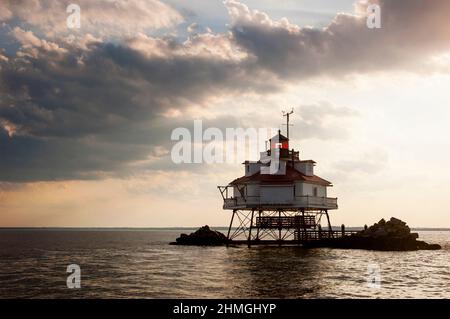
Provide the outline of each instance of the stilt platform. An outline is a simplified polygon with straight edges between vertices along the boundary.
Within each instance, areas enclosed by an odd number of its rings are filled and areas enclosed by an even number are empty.
[[[228,245],[264,245],[271,246],[269,245],[284,246],[301,246],[313,242],[327,241],[327,240],[340,238],[354,234],[357,231],[320,231],[312,230],[314,231],[300,232],[295,231],[294,234],[293,239],[254,239],[250,240],[240,239],[234,239],[229,241]]]

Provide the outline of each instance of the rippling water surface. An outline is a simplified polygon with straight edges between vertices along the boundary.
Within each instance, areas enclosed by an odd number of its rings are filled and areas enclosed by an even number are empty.
[[[379,252],[359,250],[324,249],[303,249],[299,247],[259,247],[245,248],[171,246],[167,244],[179,235],[179,230],[0,230],[0,298],[196,298],[374,298],[450,298],[450,231],[429,231],[419,232],[421,240],[441,244],[444,248],[439,251],[393,252]],[[67,289],[66,284],[66,266],[74,263],[81,266],[81,289]],[[368,264],[378,264],[381,271],[381,288],[367,287]]]

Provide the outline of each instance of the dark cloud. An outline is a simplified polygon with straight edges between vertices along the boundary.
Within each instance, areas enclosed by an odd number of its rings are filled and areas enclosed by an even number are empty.
[[[169,108],[182,109],[191,103],[202,103],[211,94],[220,94],[221,90],[239,90],[239,84],[235,82],[236,65],[203,58],[146,58],[134,50],[119,45],[105,44],[95,44],[87,51],[74,49],[56,59],[52,57],[52,53],[40,52],[38,57],[16,58],[2,66],[0,73],[0,90],[2,97],[0,104],[0,119],[14,129],[14,134],[9,134],[3,129],[0,142],[1,166],[0,180],[32,180],[88,177],[91,173],[113,171],[130,161],[145,159],[154,146],[170,144],[170,133],[173,128],[188,125],[191,121],[165,118],[160,115]]]
[[[197,35],[184,44],[172,38],[149,38],[144,36],[112,42],[79,37],[70,42],[53,34],[51,38],[42,39],[19,28],[11,29],[9,35],[22,45],[16,55],[0,55],[0,181],[24,181],[99,178],[113,174],[126,174],[136,162],[143,162],[145,167],[151,167],[150,157],[156,157],[156,167],[165,168],[172,166],[158,151],[158,147],[170,148],[170,132],[177,127],[191,127],[193,119],[183,118],[184,111],[191,106],[205,107],[214,98],[252,92],[260,94],[280,91],[284,84],[319,75],[331,76],[409,66],[422,61],[431,55],[448,49],[450,36],[447,20],[450,15],[450,2],[442,0],[410,0],[406,6],[404,1],[392,0],[379,0],[382,9],[383,29],[370,31],[365,24],[365,19],[341,14],[325,29],[300,28],[283,20],[276,22],[260,12],[251,12],[242,4],[232,1],[226,3],[232,19],[230,35]],[[301,130],[306,137],[335,138],[339,130],[323,121],[328,117],[348,116],[348,109],[320,104],[302,108]],[[220,128],[241,126],[238,114],[230,114],[206,125]],[[173,118],[164,114],[171,110],[180,110],[181,116]],[[2,18],[8,22],[15,11],[11,9],[11,14]],[[37,25],[42,27],[46,19],[38,19]]]
[[[49,54],[42,54],[37,58],[15,59],[3,67],[0,75],[1,91],[4,96],[0,112],[0,116],[18,127],[23,133],[39,136],[65,136],[76,137],[91,134],[109,133],[117,128],[122,129],[129,125],[138,127],[141,122],[150,121],[159,114],[169,108],[184,108],[186,105],[200,103],[210,96],[235,91],[240,91],[250,88],[239,80],[239,67],[237,63],[204,58],[180,57],[168,59],[162,58],[147,58],[135,50],[123,46],[110,44],[94,44],[88,52],[76,48],[55,61]]]
[[[0,159],[0,179],[4,181],[17,181],[22,182],[40,180],[85,179],[99,178],[112,171],[120,169],[122,165],[131,159],[141,156],[146,156],[150,149],[132,144],[117,144],[101,142],[94,139],[50,138],[40,138],[28,136],[15,136],[11,139],[5,131],[0,130],[0,151],[2,155]]]
[[[235,1],[226,1],[233,22],[231,28],[234,39],[238,45],[256,58],[259,66],[277,75],[282,79],[302,79],[321,75],[332,76],[373,71],[383,71],[387,69],[403,69],[414,70],[432,55],[448,51],[450,47],[450,30],[448,20],[450,13],[450,2],[446,0],[414,0],[405,2],[401,0],[374,0],[356,2],[360,16],[340,14],[324,29],[303,28],[290,24],[287,20],[273,21],[264,13],[249,10],[245,5]],[[380,4],[382,25],[381,29],[369,29],[366,24],[366,7],[370,4]]]

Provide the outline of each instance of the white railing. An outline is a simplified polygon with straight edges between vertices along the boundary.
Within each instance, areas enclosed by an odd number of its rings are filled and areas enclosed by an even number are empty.
[[[274,206],[306,208],[314,208],[333,209],[337,209],[337,198],[320,197],[310,196],[297,196],[293,197],[292,201],[278,204],[274,203],[272,199],[270,202],[266,201],[258,196],[249,196],[245,198],[241,197],[229,198],[224,198],[224,207],[229,209],[242,207],[263,206]]]
[[[310,196],[296,196],[295,199],[295,203],[298,204],[303,205],[306,207],[316,206],[331,207],[337,207],[337,198],[320,197]]]

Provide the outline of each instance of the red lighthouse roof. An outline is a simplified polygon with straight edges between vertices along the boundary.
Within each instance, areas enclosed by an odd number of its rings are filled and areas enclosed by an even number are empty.
[[[304,181],[309,183],[321,185],[326,186],[332,186],[332,183],[320,177],[315,175],[309,176],[303,174],[290,166],[286,166],[286,175],[279,175],[261,174],[260,171],[250,176],[244,176],[236,179],[231,182],[230,185],[246,184],[252,182],[258,182],[262,184],[290,184],[296,181]]]

